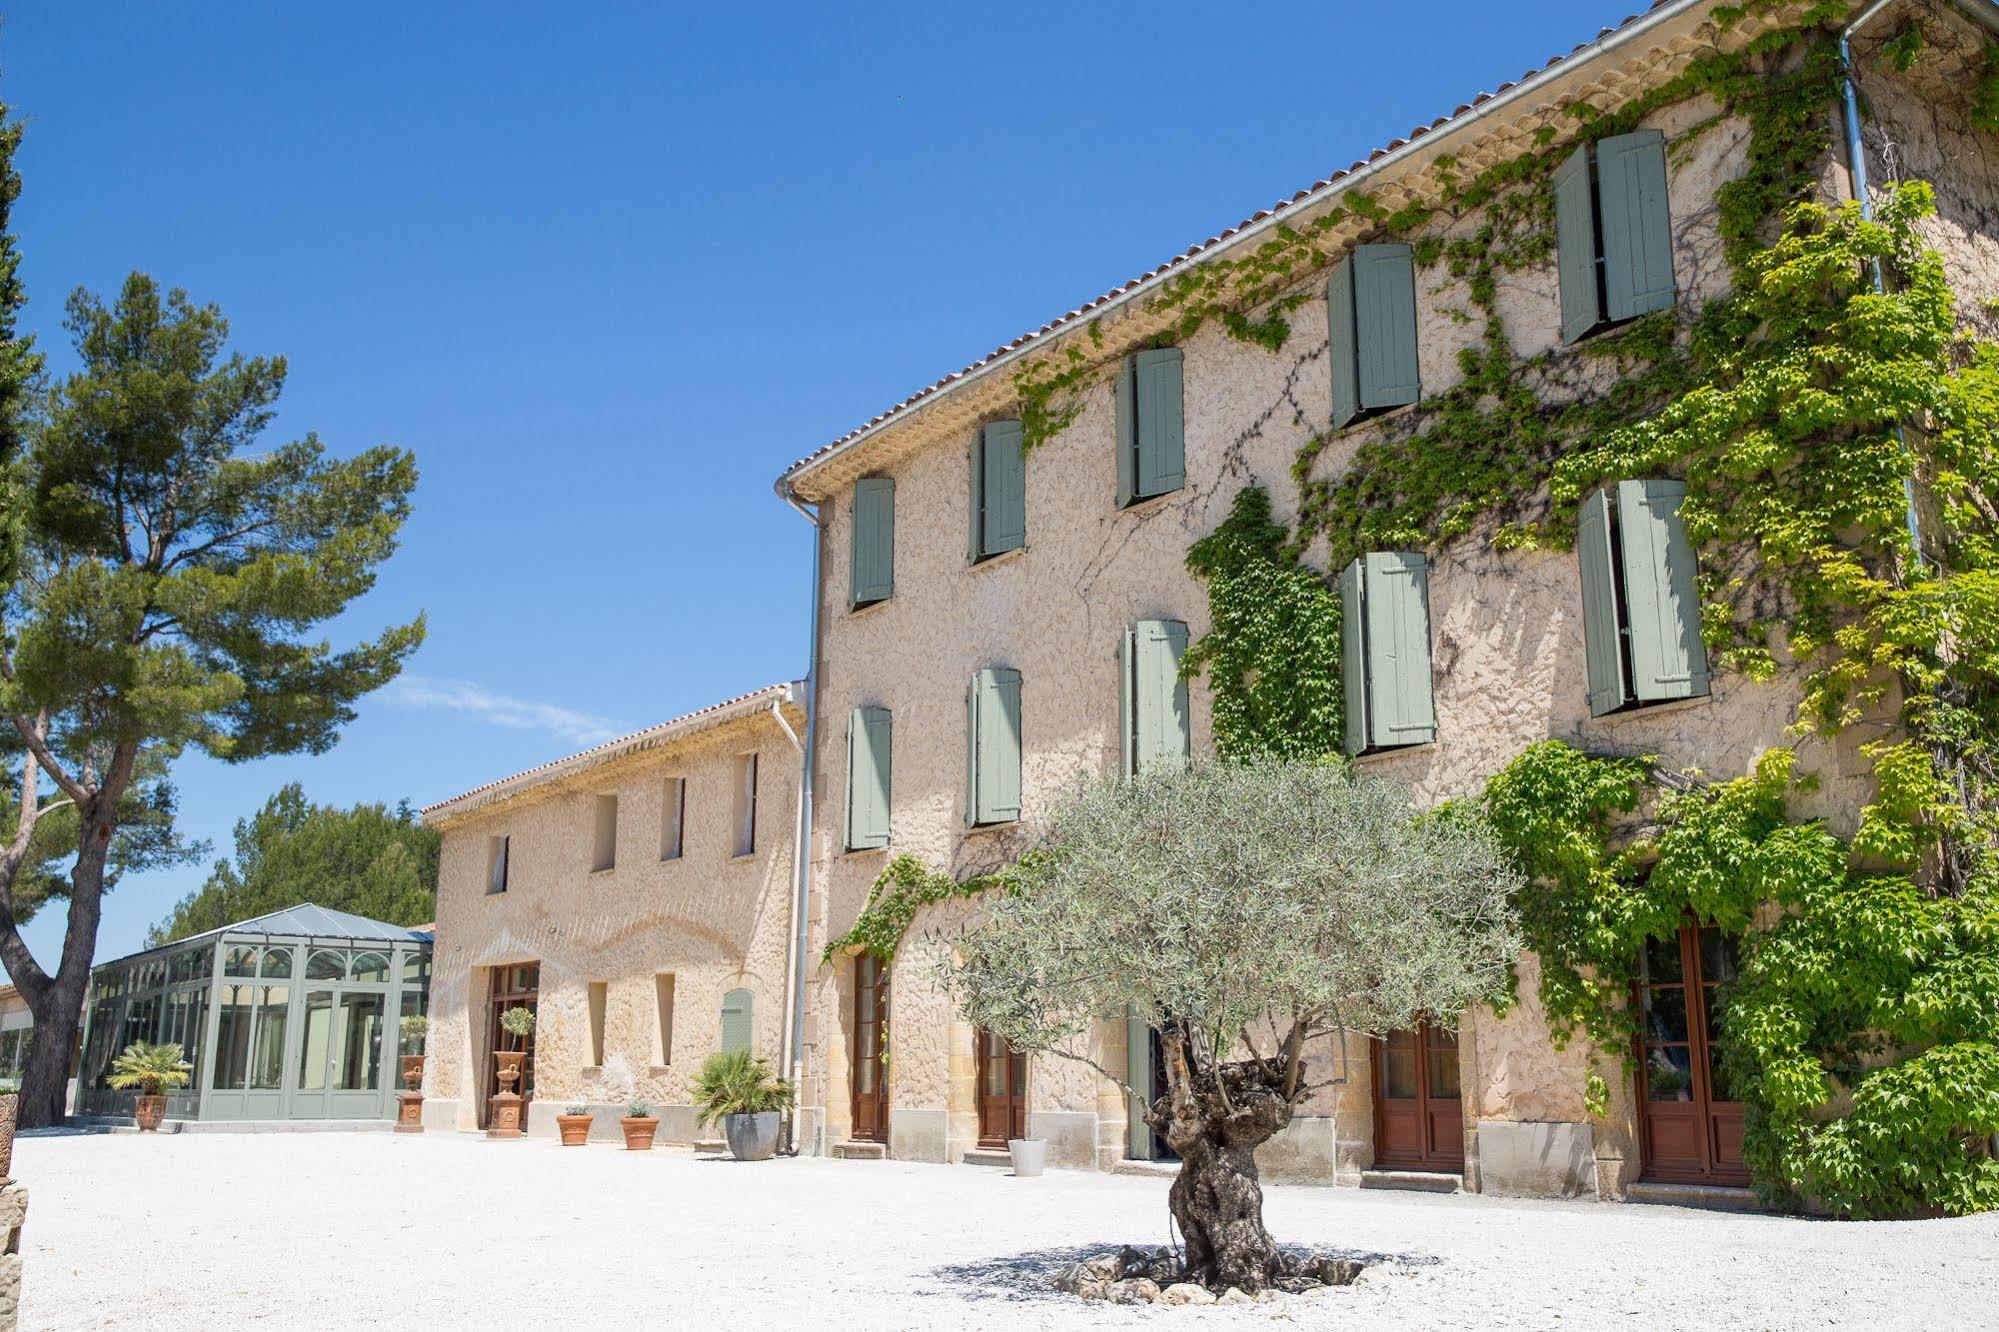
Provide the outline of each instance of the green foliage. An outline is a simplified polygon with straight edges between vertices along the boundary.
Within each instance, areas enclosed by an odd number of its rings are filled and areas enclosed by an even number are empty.
[[[946,874],[930,871],[915,857],[904,852],[891,859],[872,885],[867,905],[847,932],[828,943],[822,958],[828,961],[846,951],[874,953],[885,967],[889,966],[910,923],[924,907],[955,898],[970,898],[993,888],[1003,888],[1013,871],[1013,867],[959,881]]]
[[[636,1101],[629,1104],[626,1108],[626,1117],[635,1119],[654,1118],[653,1108],[648,1102]]]
[[[1301,759],[1337,755],[1342,747],[1343,696],[1340,663],[1341,606],[1338,597],[1286,542],[1286,528],[1272,520],[1268,492],[1252,485],[1238,493],[1227,520],[1188,549],[1187,569],[1207,582],[1211,629],[1185,653],[1181,670],[1190,679],[1206,671],[1213,693],[1213,716],[1218,750],[1226,758],[1247,758],[1258,754]]]
[[[789,1109],[795,1101],[795,1089],[789,1081],[777,1076],[769,1060],[744,1050],[712,1053],[700,1068],[691,1094],[699,1125],[709,1125],[731,1114],[756,1114]]]
[[[1882,63],[1900,72],[1907,72],[1913,68],[1925,44],[1925,33],[1919,21],[1910,18],[1899,30],[1883,43],[1879,57]]]
[[[137,1089],[142,1095],[158,1095],[165,1089],[188,1085],[193,1067],[184,1059],[183,1047],[177,1043],[157,1044],[135,1041],[114,1058],[106,1080],[108,1086],[119,1089]]]
[[[564,1114],[570,1117],[590,1117],[589,1106],[581,1104],[570,1104],[565,1107]]]
[[[42,359],[35,350],[32,336],[19,331],[19,314],[27,299],[19,273],[20,255],[11,226],[11,213],[21,194],[22,182],[13,162],[24,132],[20,122],[9,118],[10,108],[0,102],[0,593],[10,586],[18,568],[23,534],[21,523],[20,455],[26,433],[30,396],[42,369]]]
[[[428,1018],[419,1014],[410,1014],[399,1018],[398,1030],[404,1053],[413,1055],[422,1053],[429,1028]]]
[[[1970,117],[1975,126],[1987,133],[1999,135],[1999,43],[1990,43],[1985,49],[1983,70],[1973,90]]]
[[[219,861],[204,884],[175,905],[171,913],[148,933],[148,948],[306,902],[400,925],[418,925],[434,919],[441,836],[421,823],[405,802],[391,809],[380,802],[340,809],[308,802],[299,783],[286,784],[255,815],[235,824],[235,859]]]
[[[505,1031],[518,1038],[524,1039],[533,1033],[536,1025],[536,1015],[534,1011],[524,1006],[517,1005],[504,1010],[500,1016],[500,1024]]]

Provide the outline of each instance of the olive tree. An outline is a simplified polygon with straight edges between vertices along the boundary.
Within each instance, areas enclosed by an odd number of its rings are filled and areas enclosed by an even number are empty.
[[[1519,880],[1507,855],[1476,814],[1459,808],[1423,816],[1400,786],[1355,775],[1338,763],[1264,760],[1241,764],[1203,761],[1080,786],[1056,804],[1036,842],[945,966],[945,981],[968,1020],[1026,1051],[1080,1060],[1120,1084],[1147,1124],[1182,1158],[1169,1203],[1184,1240],[1189,1279],[1257,1292],[1272,1272],[1277,1250],[1264,1226],[1255,1149],[1285,1127],[1308,1096],[1347,1078],[1349,1060],[1365,1056],[1364,1038],[1430,1020],[1452,1027],[1463,1010],[1506,992],[1520,937],[1511,895]],[[1155,1101],[1092,1058],[1088,1037],[1095,1024],[1123,1022],[1137,1014],[1160,1033],[1168,1091]]]

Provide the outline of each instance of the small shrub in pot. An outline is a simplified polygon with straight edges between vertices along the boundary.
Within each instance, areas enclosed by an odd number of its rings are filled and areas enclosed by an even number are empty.
[[[567,1106],[565,1112],[557,1116],[561,1145],[566,1146],[585,1146],[594,1117],[586,1104],[572,1104]]]
[[[629,1105],[625,1116],[620,1121],[628,1150],[651,1150],[659,1121],[649,1104],[641,1101]]]
[[[777,1076],[769,1061],[741,1050],[712,1054],[703,1064],[693,1090],[693,1100],[702,1126],[721,1120],[731,1153],[738,1160],[768,1160],[775,1154],[781,1113],[794,1105],[795,1089],[789,1081]]]
[[[191,1065],[184,1060],[182,1046],[177,1043],[155,1044],[136,1041],[115,1058],[106,1082],[113,1088],[136,1089],[135,1116],[140,1131],[156,1131],[163,1120],[166,1102],[164,1089],[186,1085],[190,1081]]]

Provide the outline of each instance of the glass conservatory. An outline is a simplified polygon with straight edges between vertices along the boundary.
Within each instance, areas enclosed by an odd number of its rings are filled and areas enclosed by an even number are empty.
[[[136,1041],[181,1044],[193,1069],[189,1085],[169,1093],[167,1115],[179,1119],[248,1120],[393,1119],[397,1108],[399,1019],[427,1013],[432,947],[431,934],[309,904],[287,909],[100,965],[93,970],[86,1008],[76,1110],[84,1114],[131,1114],[134,1093],[107,1088],[105,1077],[116,1054]]]

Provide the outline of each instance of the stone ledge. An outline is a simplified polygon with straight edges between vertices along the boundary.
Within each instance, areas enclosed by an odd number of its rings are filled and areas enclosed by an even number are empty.
[[[880,1142],[857,1140],[850,1140],[833,1144],[828,1153],[833,1159],[864,1160],[877,1160],[886,1159],[887,1153],[886,1145]]]
[[[1360,1172],[1359,1187],[1373,1189],[1393,1189],[1440,1193],[1454,1193],[1463,1190],[1464,1182],[1462,1173],[1453,1173],[1390,1169],[1371,1169]]]
[[[965,1152],[961,1159],[962,1164],[990,1167],[998,1167],[1011,1168],[1012,1163],[1010,1153],[1003,1149],[975,1148]]]
[[[1626,1201],[1639,1204],[1670,1205],[1732,1211],[1766,1211],[1753,1189],[1745,1187],[1641,1181],[1635,1181],[1627,1187]]]

